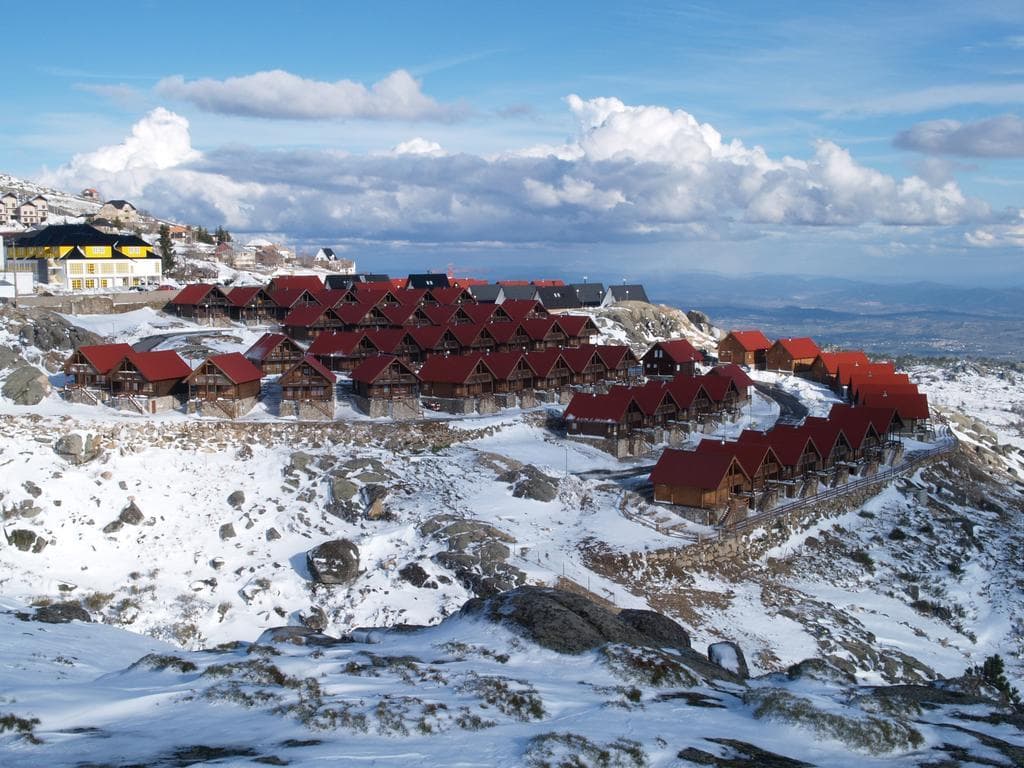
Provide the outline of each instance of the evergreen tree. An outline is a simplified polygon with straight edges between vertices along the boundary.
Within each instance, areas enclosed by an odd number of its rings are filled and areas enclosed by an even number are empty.
[[[215,239],[217,244],[229,243],[233,240],[229,232],[222,226],[218,226],[215,232]]]
[[[170,235],[170,227],[166,224],[161,224],[158,231],[159,235],[158,247],[162,261],[162,267],[164,274],[173,269],[175,262],[174,250]]]

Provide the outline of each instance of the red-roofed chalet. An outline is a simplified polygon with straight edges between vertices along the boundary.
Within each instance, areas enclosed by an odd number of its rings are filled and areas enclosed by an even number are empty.
[[[718,358],[721,363],[734,363],[762,369],[766,367],[766,355],[773,343],[759,330],[732,330],[718,344]]]
[[[703,361],[703,355],[698,351],[685,339],[658,342],[642,356],[643,370],[645,376],[671,377],[681,373],[694,375],[696,363]]]
[[[113,368],[134,350],[127,344],[103,344],[101,345],[83,345],[77,348],[64,363],[63,369],[66,376],[65,389],[80,388],[96,389],[106,391],[110,389],[110,374]]]
[[[863,351],[838,351],[836,352],[821,352],[811,366],[810,374],[812,379],[833,387],[835,386],[840,368],[866,366],[871,363]]]
[[[798,338],[779,338],[766,353],[766,363],[768,370],[786,371],[796,373],[809,372],[820,351],[817,345],[812,339],[805,337]]]
[[[393,400],[418,397],[420,388],[418,375],[401,359],[388,355],[366,358],[352,372],[353,391],[357,396],[372,400]]]
[[[192,372],[190,366],[174,351],[129,352],[110,372],[111,393],[116,396],[147,398],[160,398],[173,395],[183,395],[186,390],[184,381]]]
[[[186,381],[189,392],[189,399],[204,401],[231,400],[236,401],[258,397],[261,390],[262,371],[242,354],[237,352],[211,355],[189,375]]]
[[[292,367],[306,354],[296,342],[283,333],[264,333],[243,355],[261,370],[264,375],[280,374]]]
[[[698,508],[716,510],[726,508],[732,497],[751,492],[751,479],[735,456],[728,453],[700,452],[665,449],[650,476],[654,489],[654,500]]]
[[[335,374],[311,355],[306,355],[284,372],[279,380],[282,401],[325,403],[334,401]]]
[[[421,393],[426,396],[446,398],[458,398],[477,397],[494,391],[495,378],[482,355],[469,355],[467,356],[436,356],[428,358],[418,372],[421,383]]]
[[[607,394],[594,394],[578,393],[574,394],[565,411],[563,416],[568,434],[579,434],[611,439],[622,438],[643,427],[644,413],[628,388],[615,388]]]

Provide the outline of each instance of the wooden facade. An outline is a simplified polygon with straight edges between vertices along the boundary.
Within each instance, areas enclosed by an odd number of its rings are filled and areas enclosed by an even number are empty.
[[[766,364],[768,370],[798,373],[809,373],[820,352],[820,350],[811,338],[784,338],[776,341],[766,354]]]
[[[282,374],[279,380],[282,401],[315,402],[333,402],[335,398],[335,388],[336,378],[333,373],[311,356],[305,356]]]
[[[373,400],[393,400],[419,397],[420,381],[416,373],[401,359],[391,356],[380,356],[376,358],[369,358],[353,371],[352,376],[353,393],[358,396]]]
[[[655,501],[705,509],[720,510],[726,508],[733,497],[751,492],[751,479],[734,456],[666,449],[651,474]]]
[[[260,369],[264,375],[272,375],[281,374],[288,370],[301,360],[305,354],[303,350],[294,340],[283,334],[266,333],[245,352],[244,356]]]
[[[718,343],[717,353],[719,361],[723,363],[732,363],[763,369],[767,366],[766,355],[772,344],[762,332],[757,330],[731,331]]]
[[[189,400],[209,401],[226,400],[242,401],[251,398],[258,398],[261,392],[261,382],[262,372],[239,353],[229,353],[209,357],[195,369],[187,379]]]

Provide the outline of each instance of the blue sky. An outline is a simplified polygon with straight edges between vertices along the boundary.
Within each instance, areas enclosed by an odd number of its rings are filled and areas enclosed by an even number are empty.
[[[45,7],[5,7],[4,59],[11,75],[2,85],[7,119],[0,122],[0,170],[69,187],[98,186],[106,196],[125,196],[157,213],[241,232],[269,233],[301,247],[321,242],[345,248],[368,267],[375,260],[437,268],[449,262],[487,275],[556,264],[561,271],[644,277],[668,268],[841,274],[845,276],[1021,284],[1024,224],[1024,5],[1017,3],[682,3],[293,3],[138,2],[119,15],[59,0]]]

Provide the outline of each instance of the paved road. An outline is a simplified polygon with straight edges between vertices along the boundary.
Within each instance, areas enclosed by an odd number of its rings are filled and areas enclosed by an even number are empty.
[[[807,417],[809,411],[800,401],[797,397],[776,386],[771,386],[761,383],[755,383],[756,389],[767,397],[775,401],[780,406],[780,416],[777,423],[784,424],[797,424]]]
[[[144,337],[132,345],[134,351],[139,352],[151,351],[164,342],[176,337],[184,337],[192,335],[220,335],[225,333],[225,330],[209,329],[201,329],[203,330],[180,331],[176,331],[152,335]]]

